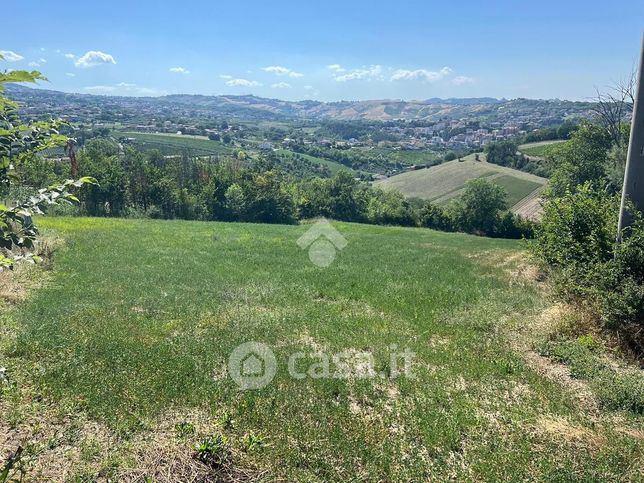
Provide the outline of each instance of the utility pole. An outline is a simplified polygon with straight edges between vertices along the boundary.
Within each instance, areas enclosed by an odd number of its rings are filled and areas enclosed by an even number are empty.
[[[626,208],[627,201],[631,201],[638,211],[644,212],[644,78],[644,35],[642,45],[634,103],[624,180],[618,226],[617,240],[621,242],[622,230],[632,224],[633,216]]]

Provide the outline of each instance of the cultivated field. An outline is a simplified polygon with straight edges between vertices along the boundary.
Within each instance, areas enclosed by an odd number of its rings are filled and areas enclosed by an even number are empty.
[[[522,276],[522,243],[426,230],[333,223],[347,243],[328,268],[318,268],[296,242],[311,227],[117,219],[56,218],[40,220],[51,246],[58,246],[51,271],[24,268],[13,274],[1,274],[2,296],[11,303],[0,307],[0,365],[7,369],[0,384],[0,459],[22,445],[26,481],[230,481],[510,481],[634,481],[641,479],[644,448],[642,417],[632,413],[608,411],[568,376],[566,371],[532,352],[532,335],[547,324],[552,311],[539,288]],[[276,377],[262,389],[242,391],[226,372],[229,356],[236,347],[251,340],[267,344],[276,355]],[[349,371],[345,377],[325,377],[319,354],[345,353],[350,367],[358,369],[356,354],[371,352],[376,378]],[[410,377],[398,376],[390,353],[407,349],[413,353]],[[287,361],[298,350],[305,354],[298,364],[302,379],[290,376]],[[31,294],[18,288],[31,284]]]
[[[519,146],[520,152],[531,158],[536,158],[543,159],[549,156],[561,144],[567,142],[564,140],[551,140],[549,141],[545,141],[530,143],[523,144]]]
[[[136,139],[137,146],[152,149],[158,149],[165,153],[168,152],[176,153],[182,150],[188,150],[191,154],[204,155],[214,155],[233,154],[234,149],[220,142],[210,140],[204,136],[199,136],[181,135],[161,133],[154,133],[122,132],[121,135]],[[353,171],[339,163],[333,161],[304,154],[298,154],[303,158],[313,163],[328,167],[333,174],[342,169],[347,169]],[[294,152],[284,149],[280,149],[275,152],[280,156],[292,157]]]
[[[484,178],[494,182],[505,188],[508,193],[508,205],[514,210],[514,206],[518,206],[527,198],[531,198],[542,189],[547,179],[538,176],[483,161],[475,161],[473,155],[469,155],[461,161],[456,160],[444,163],[430,168],[406,172],[375,183],[375,185],[385,189],[397,189],[407,197],[415,197],[432,201],[441,204],[452,200],[461,195],[468,180],[479,178]]]
[[[312,163],[317,164],[328,167],[330,171],[334,174],[341,170],[347,170],[353,173],[353,169],[334,161],[301,153],[295,153],[292,151],[285,149],[276,149],[276,154],[282,157],[290,158],[296,155]]]
[[[229,154],[232,150],[222,143],[217,141],[213,141],[203,136],[178,135],[174,134],[157,133],[121,132],[117,134],[127,137],[136,139],[137,145],[147,147],[163,150],[169,148],[174,150],[183,149],[195,152],[197,154],[211,155],[224,154]]]

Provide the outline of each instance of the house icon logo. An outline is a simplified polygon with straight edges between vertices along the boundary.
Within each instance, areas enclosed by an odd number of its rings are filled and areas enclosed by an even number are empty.
[[[312,227],[300,237],[297,241],[298,246],[302,249],[308,249],[309,259],[315,265],[321,268],[326,268],[334,261],[337,251],[344,249],[347,245],[347,241],[341,233],[335,228],[331,224],[328,220],[322,218],[312,225]]]
[[[228,363],[228,372],[231,377],[242,390],[255,389],[261,389],[271,382],[275,375],[276,371],[276,359],[274,353],[267,345],[256,342],[247,342],[236,347],[230,355]]]

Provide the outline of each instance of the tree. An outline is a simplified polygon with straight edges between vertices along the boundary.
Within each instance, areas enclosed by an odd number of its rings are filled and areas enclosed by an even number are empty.
[[[476,232],[487,235],[493,234],[499,225],[500,217],[500,212],[507,209],[507,203],[506,201],[507,193],[504,188],[482,178],[467,181],[464,193],[456,203],[454,209],[454,218],[458,227],[462,230]]]
[[[516,143],[509,141],[502,141],[488,144],[485,149],[487,156],[486,158],[488,162],[503,166],[516,167],[519,155],[517,155],[517,151],[518,147]]]
[[[596,101],[593,109],[601,124],[608,132],[614,144],[621,145],[628,142],[628,138],[624,139],[621,127],[628,119],[633,110],[637,73],[634,68],[629,76],[610,87],[604,92],[597,90]]]
[[[452,161],[456,159],[457,157],[456,153],[452,151],[450,151],[444,155],[444,161]]]
[[[450,231],[453,229],[451,221],[449,217],[441,207],[426,201],[419,211],[419,221],[418,219],[419,226],[444,231]]]
[[[610,133],[603,127],[588,123],[582,123],[579,128],[572,136],[570,140],[554,151],[552,158],[554,168],[548,190],[548,196],[553,197],[562,196],[569,190],[575,190],[577,186],[589,181],[605,184],[605,178],[607,171],[607,154],[612,145]]]
[[[33,122],[25,125],[18,116],[16,103],[1,95],[4,90],[4,84],[10,82],[35,82],[46,79],[42,74],[36,71],[31,72],[17,70],[0,72],[0,194],[6,199],[10,194],[9,189],[17,178],[15,168],[26,160],[31,159],[39,152],[49,148],[65,146],[69,140],[59,132],[59,128],[63,125],[63,121]],[[86,177],[77,181],[67,180],[62,183],[39,189],[36,194],[25,199],[0,203],[0,270],[13,267],[17,260],[37,260],[32,253],[34,245],[39,233],[32,221],[32,214],[42,214],[47,206],[65,202],[70,203],[78,200],[69,190],[87,183],[95,183],[94,178]]]
[[[412,226],[416,224],[413,211],[409,203],[400,192],[393,191],[386,191],[376,188],[371,190],[367,207],[367,217],[369,222],[377,224]]]
[[[231,184],[225,192],[225,204],[234,219],[239,219],[245,214],[246,204],[246,198],[242,187],[236,183]]]

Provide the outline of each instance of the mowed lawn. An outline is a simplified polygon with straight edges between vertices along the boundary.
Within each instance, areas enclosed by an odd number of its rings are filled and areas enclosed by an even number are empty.
[[[0,360],[19,386],[31,386],[50,406],[65,408],[66,414],[83,414],[112,430],[112,444],[128,452],[137,434],[150,434],[148,444],[160,444],[155,428],[171,413],[182,413],[189,424],[196,409],[221,424],[216,429],[239,456],[231,462],[252,468],[267,481],[278,479],[297,481],[543,480],[550,481],[638,479],[643,440],[619,429],[613,419],[585,412],[573,395],[574,390],[538,375],[510,345],[504,333],[505,326],[528,326],[545,306],[541,296],[532,286],[520,283],[510,275],[520,242],[412,229],[333,223],[348,242],[328,269],[316,267],[295,241],[311,227],[220,223],[72,218],[41,219],[43,231],[65,238],[65,245],[55,255],[48,281],[8,314],[18,333],[15,342],[5,345]],[[351,350],[372,352],[378,374],[391,374],[391,349],[414,351],[413,378],[291,378],[286,361],[295,351],[334,353]],[[248,340],[266,343],[275,353],[278,367],[275,379],[261,390],[241,391],[225,371],[230,351]],[[84,461],[83,478],[117,474],[134,463],[117,451],[101,460],[99,449]],[[21,426],[20,410],[0,415],[0,428]],[[249,434],[262,441],[256,447],[248,444]],[[300,361],[305,366],[318,360],[311,355]],[[5,397],[5,408],[17,403]]]

